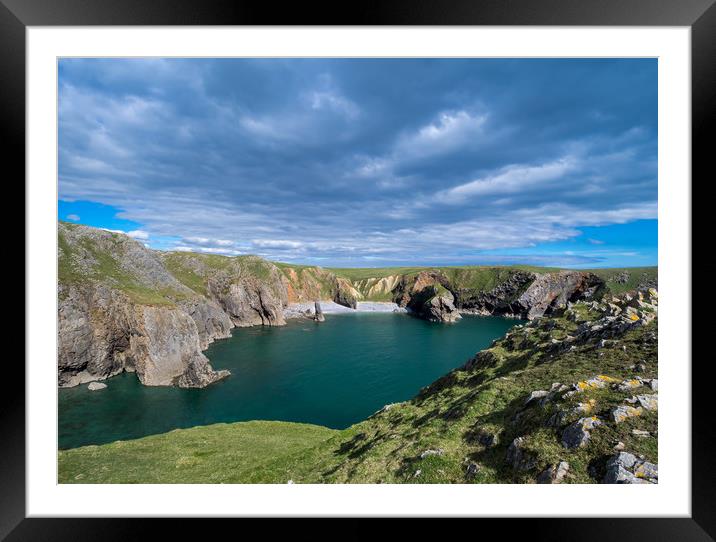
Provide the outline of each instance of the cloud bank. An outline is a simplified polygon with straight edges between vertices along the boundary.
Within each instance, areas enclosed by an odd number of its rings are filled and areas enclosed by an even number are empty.
[[[59,198],[99,202],[121,209],[120,217],[142,225],[129,234],[150,244],[157,238],[169,239],[167,248],[226,254],[256,253],[272,259],[328,265],[375,265],[383,263],[469,263],[494,250],[514,249],[514,259],[521,255],[520,249],[577,238],[582,227],[610,225],[657,217],[657,68],[655,60],[363,59],[61,59],[59,66]],[[574,256],[564,253],[561,259],[574,262]]]

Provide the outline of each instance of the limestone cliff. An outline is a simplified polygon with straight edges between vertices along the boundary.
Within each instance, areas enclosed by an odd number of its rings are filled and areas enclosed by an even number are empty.
[[[405,275],[398,280],[392,292],[395,302],[408,309],[416,316],[434,321],[452,322],[459,318],[459,313],[512,316],[531,320],[542,315],[565,309],[568,302],[599,297],[604,290],[604,281],[592,273],[576,271],[561,271],[536,274],[519,270],[496,269],[489,277],[493,280],[487,282],[484,277],[465,276],[467,269],[458,270],[446,268]],[[483,278],[479,282],[475,278]]]
[[[446,277],[438,271],[423,271],[412,277],[404,276],[396,286],[395,298],[399,306],[407,308],[410,312],[422,318],[432,321],[453,322],[461,317],[454,304],[454,297],[446,286],[448,282]]]
[[[125,371],[135,371],[141,382],[147,385],[176,385],[182,387],[202,387],[228,375],[228,371],[214,371],[201,351],[214,338],[226,336],[231,324],[219,315],[218,307],[183,285],[168,273],[155,253],[127,236],[92,228],[61,223],[59,227],[58,340],[58,381],[61,386],[71,386],[92,380],[103,379]]]

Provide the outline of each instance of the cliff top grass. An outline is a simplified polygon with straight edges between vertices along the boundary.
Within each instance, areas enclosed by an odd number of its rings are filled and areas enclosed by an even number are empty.
[[[607,375],[612,383],[635,378],[634,364],[645,364],[637,375],[645,379],[657,377],[657,320],[632,328],[623,335],[600,346],[595,338],[571,348],[554,350],[555,343],[576,335],[582,320],[598,318],[586,305],[576,304],[575,319],[565,316],[545,318],[514,328],[482,354],[490,361],[476,368],[455,370],[434,382],[409,401],[395,404],[344,430],[336,431],[309,425],[269,422],[224,424],[181,430],[136,440],[59,452],[59,474],[61,483],[214,483],[218,482],[309,483],[532,483],[544,468],[562,460],[570,462],[569,474],[563,483],[593,483],[603,478],[606,461],[618,441],[630,452],[657,463],[657,414],[651,411],[617,424],[607,422],[593,431],[590,443],[584,448],[566,449],[561,442],[563,427],[583,416],[596,414],[607,420],[609,410],[636,394],[653,392],[643,386],[624,392],[610,385],[600,389],[584,386],[574,397],[555,399],[544,406],[524,404],[531,391],[549,390],[555,381],[572,387],[597,375]],[[507,447],[517,436],[524,438],[526,452],[536,458],[535,466],[527,471],[516,470],[506,462]],[[551,427],[548,420],[555,414],[564,413],[561,427]],[[590,403],[592,411],[587,415],[574,412],[579,403]],[[480,466],[474,477],[467,477],[466,466],[472,461]],[[489,446],[480,440],[483,435],[494,435],[495,443]],[[648,437],[635,435],[633,429],[650,432]]]
[[[315,447],[339,432],[321,426],[284,422],[252,421],[229,424],[217,424],[178,430],[130,441],[121,441],[101,446],[87,446],[59,454],[59,483],[286,483],[299,465],[305,463]]]
[[[82,283],[89,280],[107,284],[125,293],[135,302],[144,305],[173,306],[176,300],[186,297],[186,293],[174,289],[147,284],[127,270],[122,267],[115,256],[121,252],[123,242],[134,242],[125,236],[111,232],[104,232],[105,242],[109,242],[110,247],[103,247],[95,240],[89,237],[80,237],[73,247],[61,230],[58,234],[58,280],[60,284]],[[75,231],[83,226],[63,223],[70,231]]]
[[[222,272],[244,276],[249,275],[260,280],[266,280],[271,276],[272,264],[260,257],[251,255],[228,256],[212,254],[206,254],[182,251],[161,252],[161,259],[171,274],[184,285],[203,295],[207,295],[207,280],[213,273]]]

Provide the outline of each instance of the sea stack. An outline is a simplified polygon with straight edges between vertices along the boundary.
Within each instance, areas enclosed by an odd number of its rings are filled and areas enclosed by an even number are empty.
[[[319,301],[315,301],[315,313],[314,320],[317,322],[324,322],[325,320],[325,316],[323,315],[321,307]]]

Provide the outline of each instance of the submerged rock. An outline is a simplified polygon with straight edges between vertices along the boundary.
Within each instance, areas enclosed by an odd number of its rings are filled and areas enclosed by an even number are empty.
[[[94,391],[103,389],[107,388],[107,385],[103,383],[97,382],[93,382],[89,383],[88,388],[89,390]]]

